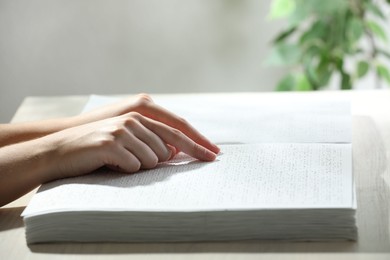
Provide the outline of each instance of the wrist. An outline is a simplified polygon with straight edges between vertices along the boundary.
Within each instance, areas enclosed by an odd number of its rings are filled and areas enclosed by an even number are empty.
[[[52,144],[52,142],[48,142],[47,137],[42,137],[25,143],[27,144],[31,142],[31,146],[33,147],[33,151],[31,155],[31,164],[35,166],[33,172],[36,179],[39,185],[48,182],[55,180],[54,171],[54,166],[56,163],[55,156],[55,144]]]
[[[52,169],[53,162],[51,156],[51,147],[39,138],[34,140],[15,144],[0,148],[0,205],[3,205],[21,196],[42,184],[43,183],[53,180]]]

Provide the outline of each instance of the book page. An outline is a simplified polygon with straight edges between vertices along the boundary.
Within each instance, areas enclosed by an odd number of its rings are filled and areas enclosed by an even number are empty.
[[[351,125],[350,104],[346,102],[296,102],[292,101],[280,103],[260,102],[254,99],[234,99],[234,97],[228,97],[217,99],[209,97],[190,95],[184,98],[161,96],[154,98],[155,102],[184,118],[211,140],[218,144],[261,143],[266,143],[270,142],[277,143],[351,143]],[[86,107],[86,111],[118,99],[92,95]]]
[[[43,185],[33,198],[23,216],[47,212],[98,210],[105,211],[160,211],[169,212],[198,211],[249,210],[301,208],[351,208],[353,204],[351,152],[351,144],[280,144],[271,144],[222,145],[222,152],[214,162],[200,162],[181,154],[174,160],[161,164],[155,169],[143,171],[135,174],[123,174],[105,170],[81,177],[59,180]]]

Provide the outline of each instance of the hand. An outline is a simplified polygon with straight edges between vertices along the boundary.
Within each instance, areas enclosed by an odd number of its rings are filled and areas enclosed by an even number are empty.
[[[75,126],[97,121],[126,114],[130,112],[137,112],[145,116],[167,125],[182,132],[194,141],[215,153],[219,153],[219,148],[205,137],[201,134],[184,119],[154,103],[150,96],[146,94],[141,94],[129,97],[119,102],[99,108],[88,113],[77,116],[72,119],[71,125]]]
[[[180,150],[200,160],[211,161],[215,159],[216,154],[199,144],[179,130],[168,125],[177,125],[200,140],[207,143],[207,139],[202,136],[197,136],[197,132],[185,121],[180,120],[174,115],[152,104],[149,109],[143,107],[145,113],[155,112],[154,117],[161,117],[167,124],[155,120],[136,112],[131,112],[120,116],[99,121],[64,130],[43,138],[50,147],[54,147],[53,151],[49,153],[51,157],[48,174],[46,181],[61,178],[80,175],[90,172],[104,165],[114,167],[122,171],[131,173],[143,169],[147,169],[155,167],[157,163],[169,160]]]
[[[143,94],[103,108],[88,113],[73,117],[15,124],[0,125],[0,206],[5,204],[21,196],[42,183],[61,178],[76,176],[88,173],[104,165],[112,167],[125,172],[134,172],[144,168],[153,168],[160,162],[168,160],[174,156],[178,151],[182,151],[198,159],[208,161],[213,161],[220,149],[202,135],[183,119],[159,106],[154,103],[149,96]]]

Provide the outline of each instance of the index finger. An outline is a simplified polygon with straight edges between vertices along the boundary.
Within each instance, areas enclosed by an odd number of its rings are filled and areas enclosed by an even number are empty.
[[[191,139],[196,143],[204,147],[217,154],[220,150],[218,146],[217,146],[209,140],[184,119],[164,108],[154,103],[150,98],[149,102],[145,102],[136,109],[135,110],[139,113],[143,115],[156,121],[160,122],[180,131],[185,135]]]
[[[177,148],[187,154],[197,159],[204,161],[213,161],[216,157],[216,153],[197,143],[179,130],[172,127],[161,122],[151,119],[147,117],[141,117],[140,122],[146,127],[160,137],[164,142]]]

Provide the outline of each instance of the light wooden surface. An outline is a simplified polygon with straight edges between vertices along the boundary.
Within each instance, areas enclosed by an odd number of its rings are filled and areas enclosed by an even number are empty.
[[[246,93],[200,94],[195,95],[210,95],[216,98],[222,95],[233,95],[237,98],[243,98],[256,96],[260,102],[264,100],[279,102],[290,99],[307,100],[350,100],[352,104],[353,124],[353,167],[356,181],[358,205],[357,216],[359,239],[355,242],[297,242],[247,241],[200,243],[155,243],[151,244],[137,243],[128,243],[116,244],[110,243],[92,244],[43,244],[27,246],[25,239],[23,222],[20,215],[34,192],[32,192],[0,209],[0,259],[135,259],[299,259],[390,259],[390,170],[389,166],[390,158],[390,91],[349,91],[345,92],[287,93]],[[67,96],[65,97],[29,97],[25,99],[13,118],[13,122],[27,121],[53,117],[73,115],[79,113],[87,100],[87,96]],[[178,98],[186,98],[187,95],[174,95]]]

